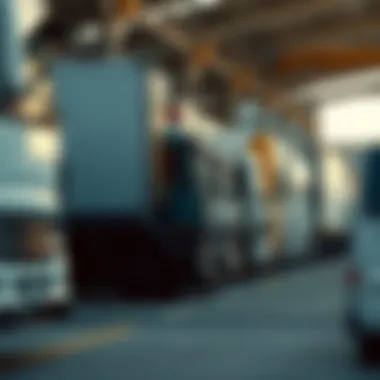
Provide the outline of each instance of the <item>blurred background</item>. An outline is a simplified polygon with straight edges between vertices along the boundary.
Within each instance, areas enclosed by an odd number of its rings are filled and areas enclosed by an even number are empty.
[[[380,1],[371,0],[0,0],[0,376],[5,379],[125,378],[146,379],[156,376],[171,379],[374,379],[379,377],[380,321],[380,201],[380,115]]]

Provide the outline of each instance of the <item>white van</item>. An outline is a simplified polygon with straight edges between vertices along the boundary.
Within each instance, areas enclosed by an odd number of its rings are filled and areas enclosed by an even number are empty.
[[[380,347],[380,147],[375,147],[367,150],[363,156],[360,168],[361,175],[358,206],[355,218],[348,271],[346,275],[346,287],[348,299],[346,313],[349,330],[352,335],[357,346],[361,358],[366,362],[371,362],[376,359],[377,351]]]
[[[50,163],[34,158],[29,154],[26,133],[22,127],[13,121],[1,119],[0,124],[0,317],[7,317],[42,310],[62,314],[66,314],[70,307],[72,296],[69,275],[69,266],[68,257],[64,248],[60,231],[60,207],[55,186],[56,167]]]

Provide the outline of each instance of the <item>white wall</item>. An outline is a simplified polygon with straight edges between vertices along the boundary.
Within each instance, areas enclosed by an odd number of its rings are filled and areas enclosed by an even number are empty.
[[[331,230],[338,230],[349,228],[355,206],[356,190],[356,180],[353,165],[349,158],[339,155],[339,148],[346,147],[356,150],[374,144],[380,144],[380,95],[361,95],[321,104],[316,113],[319,136],[324,148],[323,160],[324,184],[323,223]]]
[[[347,161],[340,155],[339,150],[331,149],[326,149],[323,156],[323,179],[324,183],[323,202],[323,223],[328,229],[337,231],[346,229],[350,227],[351,217],[351,213],[353,210],[355,198],[355,180],[351,171],[351,163]]]
[[[352,145],[356,146],[376,142],[380,143],[380,95],[371,95],[373,96],[354,97],[348,100],[335,101],[324,104],[319,107],[316,114],[319,135],[322,142],[331,145]]]

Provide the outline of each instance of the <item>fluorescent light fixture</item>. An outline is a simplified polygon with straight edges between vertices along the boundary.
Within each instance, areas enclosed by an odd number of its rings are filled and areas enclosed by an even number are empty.
[[[210,9],[220,4],[223,0],[182,0],[180,1],[173,1],[157,7],[150,11],[147,17],[150,22],[158,23],[163,22],[170,20],[177,19],[193,15],[199,11]]]
[[[193,3],[197,4],[200,7],[210,7],[218,5],[221,3],[221,0],[193,0]]]

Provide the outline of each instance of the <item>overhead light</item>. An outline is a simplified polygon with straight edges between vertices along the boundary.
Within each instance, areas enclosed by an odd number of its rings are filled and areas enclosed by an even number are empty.
[[[218,4],[221,3],[221,0],[193,0],[193,4],[194,3],[201,7],[211,7],[216,5],[220,5]]]
[[[162,5],[150,11],[147,17],[151,22],[163,22],[175,19],[179,19],[193,15],[199,11],[210,9],[220,4],[224,0],[183,0],[181,1],[174,1],[167,4]]]

